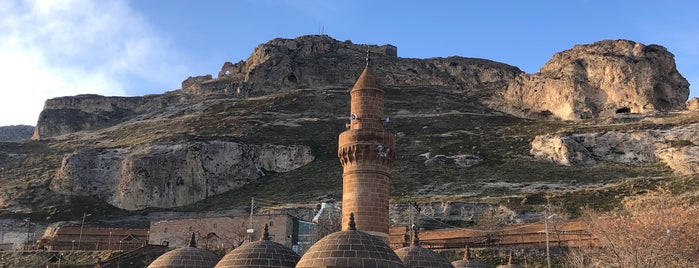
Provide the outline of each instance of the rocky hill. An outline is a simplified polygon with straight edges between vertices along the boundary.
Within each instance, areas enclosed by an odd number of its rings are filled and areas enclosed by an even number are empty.
[[[370,51],[371,63],[386,92],[386,113],[391,119],[387,128],[397,136],[397,157],[392,177],[392,196],[394,204],[410,200],[442,203],[440,217],[455,217],[448,205],[469,203],[506,204],[513,210],[532,210],[548,200],[562,203],[574,210],[583,205],[606,208],[624,196],[662,185],[688,191],[699,188],[696,171],[676,169],[668,159],[696,155],[697,140],[685,137],[699,121],[698,113],[684,110],[688,84],[675,69],[671,54],[658,45],[647,46],[629,41],[604,41],[556,54],[539,73],[528,75],[513,66],[483,59],[457,57],[420,59],[400,58],[395,46],[360,45],[323,36],[305,36],[294,39],[275,39],[257,47],[248,59],[234,64],[226,61],[215,79],[211,74],[184,79],[181,90],[140,97],[111,97],[84,95],[47,100],[31,141],[0,143],[0,204],[6,217],[27,215],[42,220],[72,219],[86,211],[103,217],[163,210],[193,211],[243,208],[253,195],[279,204],[311,204],[340,200],[342,171],[337,158],[337,138],[349,117],[349,89],[365,64],[366,50]],[[655,154],[646,161],[629,163],[604,156],[619,153],[615,148],[595,154],[598,145],[593,138],[578,138],[577,134],[594,137],[616,131],[646,133],[656,149],[637,154]],[[564,142],[542,154],[536,149],[553,144],[556,137],[575,140],[590,153],[581,164],[559,165],[574,162],[578,153],[560,154],[572,146]],[[568,112],[560,112],[550,106],[554,100],[571,107]],[[579,76],[585,72],[570,63],[582,58],[588,77]],[[633,114],[615,115],[623,107]],[[578,120],[570,121],[550,120],[557,118]],[[530,120],[544,116],[549,120]],[[609,69],[610,75],[598,75]]]
[[[34,130],[34,126],[22,125],[15,125],[13,126],[0,126],[0,141],[16,141],[27,140],[31,137]]]
[[[662,46],[654,45],[646,45],[626,40],[606,40],[587,45],[578,45],[569,50],[557,53],[535,74],[520,74],[498,98],[493,98],[493,103],[502,110],[517,115],[529,117],[550,117],[569,120],[609,116],[623,112],[644,113],[682,109],[689,95],[689,83],[676,69],[673,55]]]

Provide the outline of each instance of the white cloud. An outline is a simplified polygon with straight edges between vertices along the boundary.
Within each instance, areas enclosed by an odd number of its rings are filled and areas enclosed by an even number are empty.
[[[91,93],[105,95],[125,95],[134,90],[132,80],[139,80],[153,86],[162,86],[173,83],[173,75],[180,75],[185,70],[163,74],[158,66],[168,63],[174,53],[167,45],[125,1],[53,0],[29,0],[25,1],[1,1],[0,6],[0,75],[2,83],[0,102],[0,125],[25,124],[34,125],[46,99],[62,96]],[[155,88],[161,90],[171,88]]]

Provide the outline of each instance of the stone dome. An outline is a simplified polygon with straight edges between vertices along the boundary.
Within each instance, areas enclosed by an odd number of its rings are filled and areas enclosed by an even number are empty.
[[[298,254],[281,244],[269,240],[268,225],[265,226],[262,240],[245,244],[226,254],[215,267],[218,268],[240,268],[244,267],[251,268],[294,268],[300,258]]]
[[[470,249],[467,246],[464,253],[464,256],[462,260],[455,261],[451,263],[455,268],[491,268],[491,267],[481,262],[473,260],[471,257]]]
[[[419,234],[418,230],[415,226],[414,233],[414,238],[410,246],[401,248],[395,250],[396,255],[401,259],[406,268],[455,268],[447,259],[433,251],[420,247],[418,234]]]
[[[354,215],[350,214],[349,226],[348,230],[333,233],[316,242],[301,258],[296,267],[299,268],[321,268],[325,267],[342,268],[403,268],[405,267],[397,256],[384,241],[377,237],[357,230],[354,221]]]
[[[208,251],[196,247],[195,238],[193,233],[189,246],[177,249],[167,252],[156,259],[147,268],[210,268],[214,267],[220,258]]]

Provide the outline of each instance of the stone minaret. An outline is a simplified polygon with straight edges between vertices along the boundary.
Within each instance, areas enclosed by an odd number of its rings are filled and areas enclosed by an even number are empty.
[[[355,214],[356,229],[374,235],[382,237],[387,241],[389,232],[389,181],[391,166],[395,158],[395,143],[394,134],[384,130],[384,123],[388,121],[384,116],[384,92],[381,88],[369,64],[369,55],[367,52],[367,64],[350,92],[351,102],[350,123],[347,130],[340,134],[338,153],[343,169],[343,185],[342,226],[345,231],[349,225],[350,212]]]

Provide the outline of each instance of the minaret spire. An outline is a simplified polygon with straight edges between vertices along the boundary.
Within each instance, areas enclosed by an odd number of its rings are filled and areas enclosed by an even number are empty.
[[[395,157],[395,139],[394,134],[384,130],[384,92],[370,65],[370,53],[367,49],[366,65],[350,92],[351,100],[348,129],[339,135],[338,156],[343,167],[343,193],[342,226],[343,230],[349,230],[351,211],[356,222],[355,229],[374,235],[379,236],[388,241],[389,225],[388,213],[389,209],[389,184],[391,167]]]
[[[364,67],[369,67],[369,64],[371,60],[370,57],[370,50],[366,50],[366,66]]]

